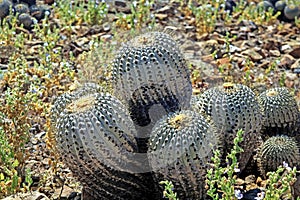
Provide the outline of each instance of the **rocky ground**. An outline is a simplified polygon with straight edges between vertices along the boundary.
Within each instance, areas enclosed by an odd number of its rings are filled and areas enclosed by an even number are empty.
[[[300,107],[300,29],[293,21],[287,22],[275,20],[268,24],[260,25],[254,21],[244,20],[238,21],[236,16],[231,16],[234,22],[227,24],[221,20],[217,22],[215,30],[210,33],[199,34],[194,17],[183,12],[180,8],[178,3],[171,1],[156,2],[152,11],[156,18],[156,23],[161,27],[173,30],[181,45],[182,50],[191,65],[192,79],[195,94],[201,93],[202,91],[225,81],[232,81],[246,84],[258,92],[274,86],[285,86],[294,91],[297,101]],[[33,136],[29,146],[30,158],[26,165],[33,171],[33,193],[16,195],[5,199],[26,199],[30,200],[45,199],[78,199],[81,189],[80,184],[75,181],[70,171],[60,162],[54,172],[53,166],[54,156],[52,151],[47,146],[45,139],[46,132],[39,130],[38,123],[32,130]],[[123,29],[114,29],[111,24],[116,18],[115,12],[130,12],[129,2],[119,0],[112,2],[108,20],[102,26],[84,27],[73,27],[74,39],[64,46],[65,51],[71,51],[78,57],[87,50],[86,46],[91,38],[98,37],[105,42],[113,44],[120,43],[120,39],[116,41],[117,36],[127,32]],[[241,187],[256,188],[265,184],[261,178],[251,175],[239,180]],[[51,15],[51,23],[59,25],[59,21],[55,17],[54,11]],[[33,52],[35,45],[40,45],[38,41],[30,45]],[[2,58],[1,66],[5,69],[5,59]],[[77,68],[82,67],[82,63],[78,59]],[[62,35],[64,31],[62,26]]]

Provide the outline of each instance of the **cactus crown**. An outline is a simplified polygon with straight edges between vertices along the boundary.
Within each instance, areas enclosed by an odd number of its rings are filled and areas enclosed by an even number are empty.
[[[179,114],[172,117],[169,119],[169,123],[173,128],[178,129],[182,129],[188,125],[191,119],[190,118],[190,117],[185,114]]]
[[[223,87],[225,91],[230,92],[235,86],[235,84],[231,82],[225,82],[227,83],[223,83]]]
[[[86,111],[90,109],[95,104],[96,98],[94,95],[88,95],[90,94],[86,95],[85,95],[75,100],[67,105],[66,106],[66,110],[72,113],[77,113]]]

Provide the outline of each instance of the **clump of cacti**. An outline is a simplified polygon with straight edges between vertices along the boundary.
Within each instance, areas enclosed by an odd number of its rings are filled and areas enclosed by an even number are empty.
[[[248,87],[242,84],[224,83],[223,85],[214,87],[209,89],[199,96],[195,97],[197,101],[194,100],[192,107],[198,112],[203,113],[211,117],[211,118],[215,123],[218,129],[224,136],[224,148],[223,159],[228,154],[233,146],[233,140],[238,130],[242,129],[244,132],[244,137],[241,146],[244,150],[239,157],[240,169],[243,170],[251,157],[256,147],[258,147],[261,141],[260,132],[262,124],[262,117],[258,103],[252,90]]]
[[[295,139],[291,137],[285,135],[281,135],[279,136],[273,136],[267,139],[262,145],[259,150],[257,157],[258,165],[261,172],[263,176],[266,176],[266,173],[272,171],[276,171],[278,167],[283,165],[286,164],[290,167],[295,167],[299,166],[300,159],[299,148],[297,143]]]
[[[58,97],[55,101],[52,110],[52,121],[55,127],[56,133],[56,143],[63,160],[80,181],[83,185],[85,198],[96,199],[146,199],[150,196],[149,187],[149,181],[145,183],[147,177],[133,172],[140,171],[144,163],[136,159],[136,154],[138,150],[137,144],[135,139],[136,131],[128,112],[122,103],[117,99],[109,94],[99,92],[99,87],[95,84],[86,84],[70,93],[66,93]]]
[[[223,161],[233,146],[235,136],[239,130],[243,130],[243,140],[240,146],[245,151],[238,155],[239,169],[243,170],[249,162],[255,151],[262,143],[260,132],[263,123],[262,106],[266,100],[260,95],[260,105],[254,92],[245,85],[228,83],[209,89],[199,96],[192,96],[192,87],[186,62],[175,40],[168,33],[155,31],[137,36],[121,47],[112,63],[112,78],[113,94],[103,93],[100,87],[96,84],[85,84],[71,92],[63,94],[55,100],[51,111],[53,124],[56,131],[56,141],[58,150],[66,164],[83,185],[84,198],[91,199],[159,199],[156,192],[158,184],[153,186],[154,181],[168,180],[173,182],[175,189],[180,199],[206,199],[205,176],[215,149],[221,149]],[[263,163],[270,158],[269,149],[277,149],[268,147],[277,144],[277,140],[270,144],[268,139],[261,148],[258,157],[261,169],[268,171],[274,166]],[[290,166],[294,164],[291,160],[292,156],[298,161],[299,151],[296,143],[284,136],[275,136],[285,141],[293,155],[287,155],[281,162],[286,161]],[[295,124],[300,124],[299,110],[297,115],[284,113],[283,122],[290,124],[285,115],[298,118]],[[294,107],[290,104],[291,110],[285,108],[285,112],[293,112]],[[154,178],[148,173],[151,169],[154,173]],[[284,156],[280,152],[276,150],[278,156]],[[265,96],[275,96],[272,92]],[[295,128],[293,134],[300,128]]]
[[[298,108],[297,103],[294,97],[287,88],[283,87],[275,87],[277,88],[272,88],[265,91],[261,93],[258,97],[258,101],[261,107],[264,116],[264,120],[262,134],[264,138],[279,134],[286,134],[292,136],[296,136],[295,132],[298,126],[297,121],[299,117],[299,112]]]
[[[132,118],[137,127],[140,138],[147,138],[150,133],[152,128],[157,120],[167,113],[174,112],[178,110],[189,108],[190,97],[192,93],[192,88],[187,63],[176,42],[171,35],[165,32],[153,31],[142,34],[134,38],[122,46],[113,60],[112,80],[114,89],[114,94],[128,106]]]
[[[39,21],[44,18],[51,13],[49,8],[48,8],[43,5],[41,5],[37,4],[35,0],[24,1],[20,1],[0,0],[0,18],[1,24],[4,19],[9,23],[10,23],[10,19],[15,15],[17,19],[17,23],[20,27],[22,24],[24,28],[28,30],[31,30],[35,21]]]
[[[208,163],[213,155],[213,150],[219,147],[220,143],[220,137],[212,122],[211,122],[200,114],[189,110],[184,110],[176,112],[164,117],[156,123],[152,131],[149,143],[148,155],[150,164],[155,174],[158,181],[169,180],[174,184],[176,193],[178,194],[179,199],[205,199],[205,175],[208,167]]]
[[[297,2],[292,2],[284,0],[263,0],[265,1],[261,1],[258,5],[263,7],[266,10],[271,9],[269,8],[273,9],[274,13],[280,12],[279,16],[277,17],[281,20],[286,21],[294,21],[294,19],[300,16],[300,11],[299,4],[294,4]]]

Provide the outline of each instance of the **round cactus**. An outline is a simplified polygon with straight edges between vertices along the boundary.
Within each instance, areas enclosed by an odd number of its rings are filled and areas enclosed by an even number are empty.
[[[32,17],[28,14],[27,13],[23,13],[19,15],[18,18],[18,23],[19,25],[23,25],[24,28],[28,30],[31,30],[33,27],[34,22]]]
[[[297,125],[297,121],[299,114],[297,103],[294,97],[287,88],[283,87],[273,88],[269,89],[262,93],[258,97],[258,101],[261,107],[264,117],[263,129],[262,132],[263,132],[262,136],[265,137],[271,136],[279,134],[286,134],[292,136],[295,131]]]
[[[174,184],[179,199],[205,199],[205,175],[208,167],[208,163],[213,155],[213,150],[220,146],[219,145],[221,140],[214,126],[210,121],[206,119],[200,114],[193,111],[183,110],[165,116],[155,124],[150,136],[148,153],[149,161],[158,181],[169,180]]]
[[[285,6],[284,10],[284,14],[287,19],[292,20],[293,20],[300,15],[300,8],[297,6],[293,4],[289,4]]]
[[[122,46],[113,61],[113,68],[112,77],[114,89],[114,94],[128,106],[132,118],[135,124],[139,127],[144,127],[142,131],[137,131],[140,133],[146,133],[146,136],[150,134],[152,128],[157,120],[165,114],[189,107],[189,103],[192,92],[192,88],[189,76],[189,72],[186,61],[181,53],[175,40],[166,32],[150,32],[137,36]]]
[[[10,9],[12,7],[12,3],[8,0],[0,0],[0,19],[4,19],[5,17],[9,15]]]
[[[28,14],[30,13],[28,5],[20,3],[15,5],[14,4],[14,8],[17,15],[23,14],[24,13]]]
[[[195,111],[202,113],[211,117],[214,122],[215,122],[218,129],[224,136],[224,150],[223,159],[228,154],[233,146],[233,141],[238,130],[241,129],[245,132],[241,146],[245,151],[238,157],[240,165],[240,169],[243,170],[251,157],[255,148],[258,147],[261,142],[260,132],[261,128],[262,115],[261,115],[258,102],[256,100],[255,95],[251,89],[245,85],[229,83],[224,83],[223,85],[215,87],[209,89],[199,96],[197,101],[193,105]]]
[[[286,2],[281,0],[279,2],[278,0],[275,4],[275,7],[277,11],[279,11],[283,12],[286,6]]]
[[[136,132],[134,125],[127,111],[122,103],[114,97],[108,94],[98,92],[99,88],[96,84],[86,84],[71,93],[66,93],[56,99],[52,111],[52,121],[54,124],[56,132],[56,144],[64,162],[79,179],[82,183],[84,187],[84,193],[94,199],[147,199],[143,196],[148,196],[149,186],[150,181],[144,175],[133,173],[136,171],[141,171],[145,164],[136,159],[135,153],[138,152],[137,145],[135,140]]]
[[[279,136],[273,136],[267,139],[261,146],[257,156],[258,165],[261,172],[263,176],[266,176],[266,173],[270,171],[276,171],[277,168],[285,162],[288,166],[293,167],[299,165],[300,159],[299,148],[296,141],[295,142],[294,138],[283,135]]]

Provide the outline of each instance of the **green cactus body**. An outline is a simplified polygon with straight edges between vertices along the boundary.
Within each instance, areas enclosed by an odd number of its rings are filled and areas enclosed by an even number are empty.
[[[96,84],[85,84],[80,88],[70,93],[66,93],[57,98],[52,109],[52,122],[54,123],[56,131],[56,143],[63,160],[66,164],[82,183],[84,187],[84,193],[92,199],[146,199],[149,189],[147,185],[144,181],[147,180],[143,175],[134,173],[135,170],[139,170],[144,165],[135,159],[135,152],[138,152],[137,145],[135,140],[136,130],[127,110],[121,102],[114,97],[108,94],[98,92],[99,88]]]
[[[262,145],[257,156],[258,165],[261,172],[263,176],[266,176],[266,173],[270,171],[276,171],[278,167],[283,165],[283,162],[287,163],[290,167],[300,166],[299,165],[300,160],[299,149],[297,143],[294,138],[285,135],[282,135],[278,136],[273,136],[267,139]]]
[[[213,150],[219,147],[220,138],[219,137],[214,126],[200,114],[189,110],[182,110],[164,117],[155,124],[150,137],[148,155],[150,164],[155,174],[158,181],[169,180],[174,184],[179,199],[205,199],[205,176],[208,165],[208,163],[213,155]]]
[[[299,117],[299,112],[296,100],[286,87],[278,87],[269,89],[262,93],[258,97],[258,101],[261,107],[264,117],[264,121],[263,125],[262,136],[265,138],[275,135],[280,134],[286,134],[292,136],[296,136],[295,132],[297,128],[297,121]]]
[[[157,120],[165,114],[189,107],[189,103],[192,92],[192,88],[189,76],[189,72],[186,61],[181,53],[175,40],[168,34],[164,32],[149,32],[136,37],[121,47],[113,62],[113,71],[112,76],[114,88],[114,94],[128,106],[133,120],[136,125],[140,127],[145,127],[137,133],[147,132],[142,137],[149,136],[152,128]],[[154,108],[153,112],[149,111]]]
[[[202,113],[211,117],[211,119],[215,122],[218,129],[224,136],[224,150],[223,159],[228,154],[233,146],[233,142],[237,132],[241,128],[244,132],[244,136],[241,145],[244,151],[237,157],[240,165],[240,170],[243,170],[251,157],[256,147],[258,147],[261,142],[261,138],[260,134],[262,117],[260,112],[259,105],[252,90],[245,85],[229,83],[224,83],[223,85],[211,88],[206,91],[194,100],[194,104],[193,107],[195,111]]]

